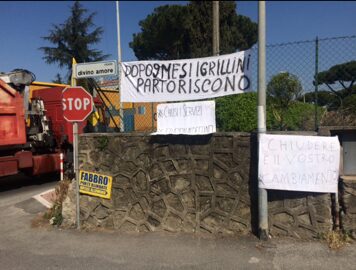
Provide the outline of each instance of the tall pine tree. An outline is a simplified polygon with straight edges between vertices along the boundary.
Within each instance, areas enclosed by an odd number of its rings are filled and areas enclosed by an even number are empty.
[[[86,17],[87,9],[83,8],[79,1],[75,1],[71,9],[71,14],[63,24],[53,25],[53,28],[49,31],[49,35],[41,38],[55,45],[52,47],[42,47],[38,49],[43,50],[44,56],[43,58],[47,64],[57,64],[61,68],[67,68],[69,79],[71,74],[72,60],[73,56],[77,62],[85,62],[100,61],[105,59],[110,55],[104,55],[102,51],[93,48],[91,46],[100,42],[103,31],[102,27],[95,27],[93,20],[96,13],[91,13]]]
[[[130,47],[134,50],[136,57],[140,60],[148,60],[152,59],[163,60],[204,57],[212,55],[212,1],[190,1],[188,5],[169,5],[161,6],[157,8],[143,20],[139,24],[141,28],[141,32],[134,34]],[[248,17],[237,15],[235,1],[219,1],[220,24],[220,54],[226,54],[235,52],[237,50],[244,50],[249,48],[257,42],[257,24],[251,21]]]

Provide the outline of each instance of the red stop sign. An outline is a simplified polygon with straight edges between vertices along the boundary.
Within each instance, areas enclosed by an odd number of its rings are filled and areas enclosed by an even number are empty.
[[[63,90],[62,94],[62,98],[63,116],[67,121],[72,122],[82,122],[92,113],[93,109],[93,97],[82,87],[68,87]]]

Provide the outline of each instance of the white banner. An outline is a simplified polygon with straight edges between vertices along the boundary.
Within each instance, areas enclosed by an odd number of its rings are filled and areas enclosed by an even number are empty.
[[[216,132],[215,111],[215,101],[204,101],[202,102],[195,102],[177,103],[161,104],[157,106],[157,132],[151,134],[153,135],[168,134],[176,134],[199,135],[208,134]]]
[[[165,61],[146,61],[124,62],[121,65],[122,69],[120,78],[121,102],[155,102],[174,101],[197,100],[242,93],[249,90],[251,86],[251,52],[249,50],[226,55],[192,59]]]
[[[273,135],[261,134],[259,146],[259,187],[267,189],[287,190],[317,192],[336,193],[338,184],[340,156],[340,145],[337,137],[304,136],[290,135]]]

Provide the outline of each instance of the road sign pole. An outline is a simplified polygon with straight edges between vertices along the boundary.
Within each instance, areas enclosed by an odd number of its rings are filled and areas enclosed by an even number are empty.
[[[80,204],[79,165],[79,155],[78,146],[79,142],[78,135],[78,122],[82,122],[92,113],[94,104],[92,96],[82,87],[78,87],[72,86],[64,89],[62,93],[63,118],[69,122],[73,122],[73,153],[74,169],[76,184],[76,217],[77,229],[80,229]],[[73,84],[75,84],[75,80],[73,80]]]
[[[80,230],[80,201],[79,182],[79,164],[78,145],[78,124],[79,123],[75,122],[73,124],[73,146],[74,164],[74,168],[76,184],[76,219],[77,229]]]
[[[79,165],[78,158],[78,126],[77,122],[73,122],[73,153],[74,169],[76,184],[76,219],[77,229],[80,230],[80,201],[79,182],[79,168],[78,163]],[[72,62],[72,79],[71,84],[74,88],[77,84],[76,77],[74,72],[76,63],[75,59],[73,57]]]

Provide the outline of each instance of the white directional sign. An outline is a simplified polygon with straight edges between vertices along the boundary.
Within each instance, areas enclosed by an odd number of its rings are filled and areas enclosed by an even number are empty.
[[[83,78],[96,77],[117,75],[117,64],[115,60],[111,60],[113,61],[96,62],[84,63],[79,63],[75,65],[75,70],[76,78],[78,79]]]

